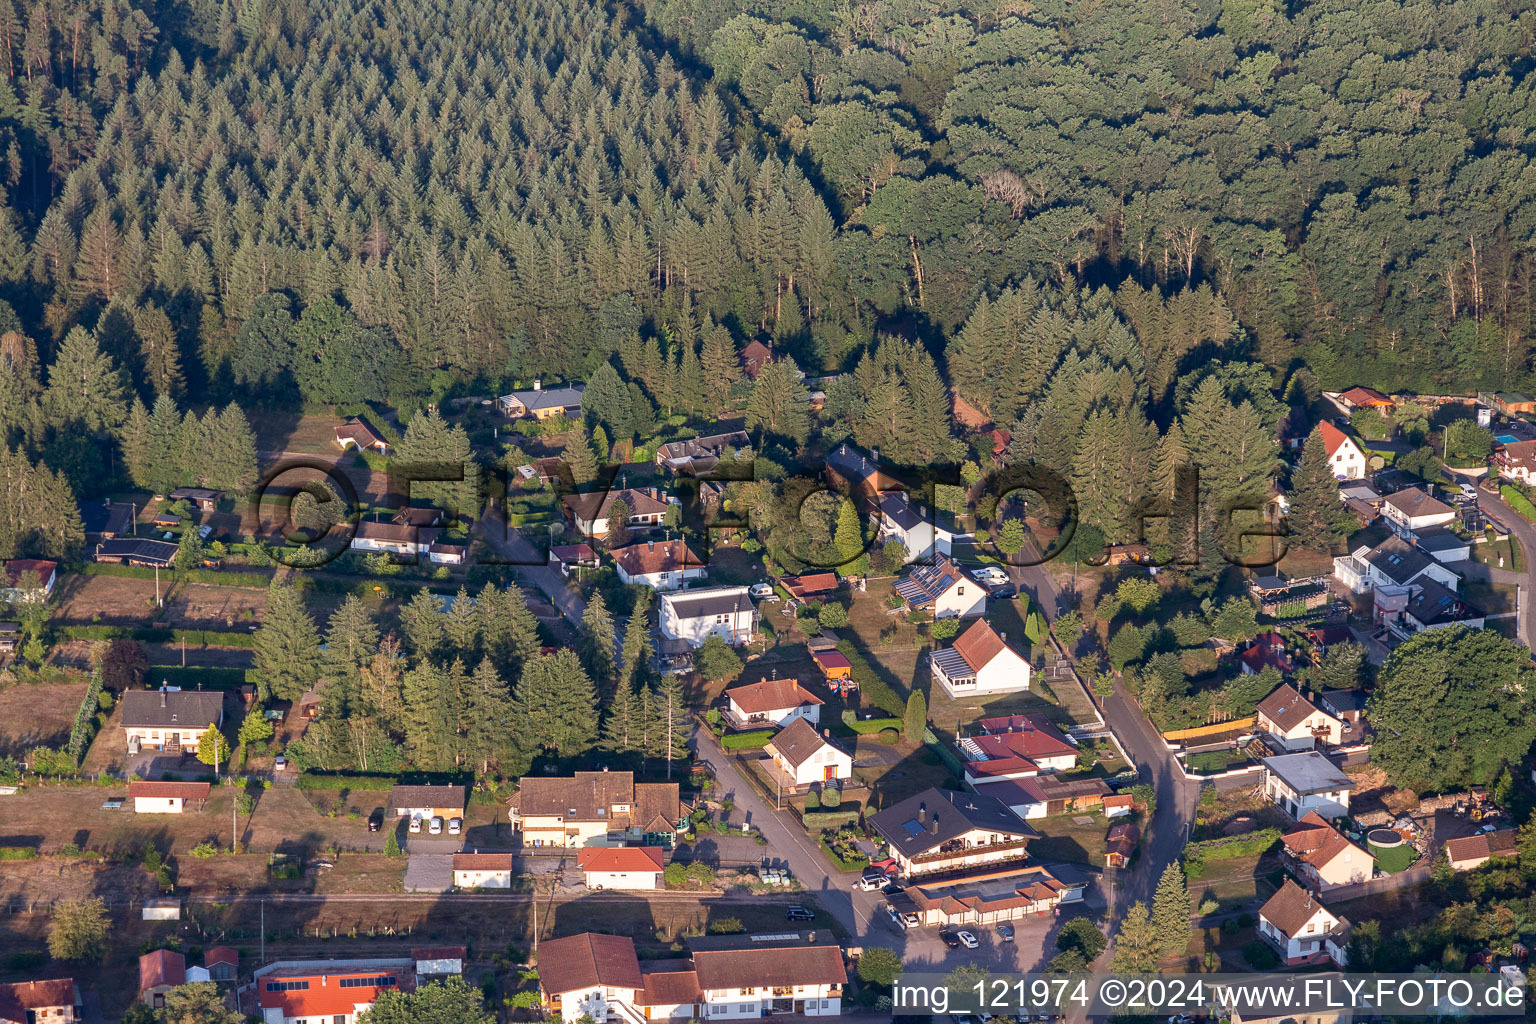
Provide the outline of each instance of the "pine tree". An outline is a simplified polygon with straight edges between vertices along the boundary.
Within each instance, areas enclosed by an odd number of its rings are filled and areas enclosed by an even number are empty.
[[[610,688],[615,678],[615,658],[616,636],[615,625],[601,593],[596,593],[588,604],[583,615],[580,633],[581,662],[587,673],[605,689]]]
[[[465,757],[468,762],[478,766],[478,774],[485,776],[508,748],[508,734],[514,723],[511,694],[489,659],[481,661],[468,680],[468,689],[460,708],[460,729]]]
[[[1156,888],[1153,900],[1152,921],[1163,958],[1182,957],[1189,943],[1193,906],[1182,867],[1176,860],[1166,868]]]
[[[183,391],[186,383],[182,374],[176,331],[169,318],[159,307],[151,304],[140,308],[134,315],[134,329],[139,338],[142,370],[157,395],[177,395]]]
[[[667,673],[659,683],[652,696],[654,717],[651,731],[655,734],[656,742],[652,745],[667,761],[667,778],[671,778],[673,762],[686,759],[691,755],[688,740],[690,727],[687,703],[681,679],[675,673]]]
[[[43,397],[43,407],[50,422],[59,427],[76,421],[93,431],[111,430],[121,424],[128,413],[127,390],[122,377],[112,359],[101,352],[95,338],[81,327],[75,327],[66,334],[48,377],[48,385]]]
[[[1339,499],[1339,484],[1331,469],[1328,455],[1319,429],[1314,429],[1305,442],[1296,468],[1292,475],[1289,499],[1288,524],[1292,535],[1300,546],[1308,550],[1329,553],[1346,539],[1345,511]]]
[[[608,712],[604,720],[603,739],[605,748],[622,753],[634,752],[642,749],[644,740],[638,705],[641,699],[631,684],[621,681],[608,704]]]
[[[151,481],[150,471],[152,430],[149,412],[140,400],[135,398],[123,425],[119,428],[118,436],[123,455],[124,468],[132,482],[139,487],[158,490]]]
[[[457,706],[453,675],[463,675],[462,663],[456,660],[446,669],[424,661],[405,673],[403,680],[404,714],[404,748],[412,763],[418,770],[433,771],[447,770],[454,765],[454,752],[456,747],[457,717],[453,710]]]
[[[239,405],[231,402],[224,408],[210,432],[207,476],[208,486],[236,494],[247,494],[257,480],[258,468],[255,434],[244,412]]]
[[[264,702],[270,698],[295,701],[320,678],[321,660],[319,633],[297,589],[291,585],[274,581],[269,588],[265,619],[255,635],[254,666],[257,674],[258,700]]]
[[[633,514],[628,502],[622,498],[615,498],[606,513],[607,531],[607,543],[610,550],[620,548],[628,544],[631,538],[628,522]]]
[[[595,480],[598,474],[598,462],[586,438],[578,434],[567,446],[562,455],[562,459],[571,469],[573,482],[578,486],[587,484]]]
[[[525,668],[516,690],[516,705],[522,741],[530,748],[546,750],[563,757],[573,756],[591,748],[598,732],[597,690],[572,650],[563,649],[555,653],[534,658]]]
[[[749,429],[760,429],[798,444],[804,443],[810,431],[809,396],[792,362],[782,358],[766,364],[759,373],[747,402],[746,425]]]
[[[439,606],[438,599],[426,589],[418,589],[400,613],[401,626],[409,649],[421,660],[432,660],[442,651],[447,640],[444,616]]]
[[[865,542],[855,505],[850,498],[842,498],[839,504],[836,526],[833,537],[833,547],[839,563],[835,568],[839,575],[845,577],[864,575],[869,572],[869,557],[864,549]]]
[[[705,335],[700,363],[704,383],[703,400],[706,409],[713,413],[723,412],[728,408],[732,391],[741,380],[743,373],[735,347],[728,330],[723,326],[716,326]]]
[[[331,685],[326,691],[327,705],[345,716],[358,701],[362,668],[377,654],[380,638],[380,629],[361,598],[354,594],[347,596],[328,621],[322,668]]]
[[[1136,902],[1127,910],[1115,939],[1114,950],[1110,963],[1110,970],[1116,973],[1154,973],[1163,948],[1158,932],[1149,917],[1146,903]]]
[[[476,610],[480,618],[479,629],[484,655],[490,659],[503,679],[517,678],[525,662],[537,654],[539,649],[538,622],[528,608],[522,590],[516,584],[502,587],[487,582],[476,598]]]
[[[622,663],[619,678],[619,690],[637,686],[644,687],[644,679],[653,650],[650,638],[649,609],[649,589],[638,594],[627,623],[622,646]]]
[[[461,585],[444,619],[444,626],[447,643],[457,658],[477,660],[480,646],[480,618],[466,586]]]

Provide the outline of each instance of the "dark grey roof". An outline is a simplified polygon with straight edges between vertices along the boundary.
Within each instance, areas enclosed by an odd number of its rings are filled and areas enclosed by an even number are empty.
[[[1320,693],[1318,698],[1336,713],[1341,714],[1351,712],[1364,712],[1369,695],[1364,690],[1331,690]]]
[[[750,450],[751,438],[744,430],[670,442],[661,446],[658,452],[659,457],[666,462],[690,464],[695,468],[705,468],[704,463],[712,465],[729,450]]]
[[[169,565],[176,555],[178,548],[176,544],[155,540],[128,538],[104,540],[96,546],[97,557],[132,558],[148,562],[158,562],[163,565]]]
[[[1419,529],[1415,534],[1416,546],[1425,551],[1434,554],[1467,547],[1469,543],[1441,525]]]
[[[664,595],[663,600],[670,602],[679,618],[685,619],[728,614],[751,610],[753,606],[746,587],[729,587],[677,592]]]
[[[1482,612],[1462,599],[1454,592],[1432,578],[1426,577],[1417,582],[1418,589],[1407,605],[1408,614],[1425,626],[1444,624],[1482,617]]]
[[[1419,550],[1397,536],[1391,536],[1365,555],[1365,560],[1397,584],[1405,585],[1421,574],[1435,560],[1427,553]]]
[[[126,531],[132,522],[133,506],[127,503],[108,501],[104,502],[84,502],[79,505],[84,531],[88,534],[116,533]]]
[[[826,456],[826,465],[852,484],[858,484],[867,480],[878,471],[877,465],[862,452],[844,443]]]
[[[868,820],[870,825],[897,851],[908,857],[919,855],[973,829],[981,829],[1029,837],[1039,834],[998,799],[980,794],[931,788],[879,812]]]
[[[211,691],[185,691],[131,690],[122,695],[122,724],[126,727],[181,727],[201,729],[220,719],[223,701],[223,693]]]
[[[530,410],[553,408],[570,408],[580,406],[585,388],[583,384],[570,384],[561,387],[533,390],[516,391],[507,396],[503,396],[502,401],[508,404],[506,399],[514,399]]]

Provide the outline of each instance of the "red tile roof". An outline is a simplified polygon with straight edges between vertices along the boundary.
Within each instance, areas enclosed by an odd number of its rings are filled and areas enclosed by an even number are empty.
[[[540,986],[548,995],[586,990],[601,986],[640,990],[644,987],[633,942],[629,937],[591,933],[583,933],[542,942],[539,956]]]
[[[6,1001],[12,1001],[23,1010],[48,1008],[60,1006],[74,1006],[76,987],[73,978],[61,978],[0,984],[0,1009]],[[18,1019],[24,1023],[27,1019],[24,1011]]]
[[[216,946],[206,950],[204,956],[204,966],[211,966],[218,964],[238,965],[239,956],[237,950],[231,947],[223,946]]]
[[[958,653],[972,669],[978,672],[1006,649],[1006,643],[985,619],[979,619],[954,641],[951,648]]]
[[[628,872],[663,871],[665,864],[665,850],[659,846],[629,847],[588,847],[579,848],[577,861],[582,870],[589,872]]]
[[[772,948],[696,951],[693,958],[700,986],[707,991],[730,989],[800,985],[842,984],[847,982],[840,946],[834,945],[781,946]]]
[[[1055,726],[1042,716],[1021,714],[1002,718],[985,719],[981,723],[985,735],[972,737],[985,750],[1005,750],[1015,755],[1035,759],[1067,754],[1076,755],[1077,750]]]
[[[182,953],[169,950],[158,950],[141,955],[139,962],[139,991],[143,992],[162,985],[175,987],[186,983],[185,958]]]
[[[1315,811],[1309,811],[1294,828],[1283,835],[1282,840],[1285,849],[1298,859],[1316,868],[1323,868],[1347,849],[1357,849],[1348,839]]]
[[[186,800],[207,799],[210,793],[210,784],[205,782],[146,781],[136,781],[129,784],[129,796],[135,798],[159,798],[163,799],[178,798]]]
[[[453,871],[511,871],[513,867],[513,853],[458,853],[453,855],[452,865]]]
[[[637,1000],[641,1006],[674,1006],[698,1002],[702,1000],[697,973],[683,961],[649,961],[641,964],[641,971],[645,982],[643,995]]]
[[[835,591],[839,584],[837,576],[832,572],[780,577],[779,582],[793,598],[804,599]]]
[[[259,1006],[264,1010],[279,1009],[284,1017],[316,1017],[354,1014],[356,1005],[373,1003],[382,991],[411,989],[413,981],[410,975],[403,975],[398,967],[338,967],[320,960],[312,973],[302,973],[286,970],[256,979]],[[376,979],[393,978],[393,983],[341,986],[342,979]],[[269,983],[307,981],[308,987],[269,992]]]
[[[771,679],[725,691],[725,696],[744,712],[748,714],[757,714],[778,710],[793,709],[807,704],[820,705],[823,701],[800,686],[796,679]]]
[[[661,542],[647,541],[629,545],[612,551],[615,562],[630,576],[637,576],[702,568],[705,564],[699,556],[690,550],[682,539]]]
[[[1375,389],[1361,386],[1355,386],[1343,392],[1339,397],[1347,403],[1359,406],[1368,406],[1378,404],[1391,404],[1390,399]]]
[[[1454,862],[1495,857],[1512,857],[1516,854],[1515,833],[1511,828],[1490,833],[1449,840],[1444,846],[1448,859]]]
[[[1325,421],[1319,424],[1318,428],[1327,454],[1332,457],[1345,442],[1353,440],[1348,435],[1332,424]]]
[[[27,573],[35,573],[42,584],[46,586],[49,580],[57,571],[57,562],[24,558],[5,560],[3,567],[10,586],[17,587]]]
[[[1260,916],[1288,937],[1294,937],[1321,910],[1326,911],[1317,898],[1290,879],[1286,879],[1280,888],[1260,910]]]

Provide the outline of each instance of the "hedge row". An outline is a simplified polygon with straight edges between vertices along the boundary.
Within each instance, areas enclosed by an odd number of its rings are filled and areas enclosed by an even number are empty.
[[[1509,484],[1501,484],[1500,489],[1500,494],[1504,501],[1517,513],[1530,522],[1536,522],[1536,507],[1520,490]]]
[[[22,847],[8,846],[0,848],[0,861],[14,861],[35,859],[40,855],[35,847]]]
[[[763,747],[774,735],[773,730],[757,730],[755,731],[734,733],[725,735],[721,741],[722,748],[726,750],[736,750],[755,749]]]
[[[345,789],[355,791],[388,791],[398,784],[398,776],[306,771],[301,773],[296,783],[296,787],[301,790],[332,790]]]
[[[73,758],[77,766],[81,763],[89,746],[97,731],[98,721],[99,701],[103,685],[102,675],[99,669],[92,673],[90,683],[78,710],[65,751]]]
[[[905,715],[905,702],[883,681],[850,641],[842,640],[837,643],[837,649],[846,656],[852,665],[851,678],[861,691],[862,698],[891,715],[899,718]]]
[[[208,646],[254,648],[256,644],[255,633],[249,630],[221,630],[169,629],[161,627],[135,627],[115,625],[63,625],[55,628],[58,634],[68,639],[99,640],[130,639],[143,643],[184,643],[195,646]]]

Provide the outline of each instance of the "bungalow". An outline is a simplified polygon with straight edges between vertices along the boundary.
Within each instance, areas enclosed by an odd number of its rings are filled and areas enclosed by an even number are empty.
[[[388,454],[391,445],[370,425],[360,418],[352,418],[334,429],[335,443],[343,451],[353,446],[360,451],[370,450],[380,454]]]
[[[178,551],[177,544],[161,541],[132,538],[117,538],[103,541],[97,544],[92,556],[94,561],[102,563],[122,564],[161,568],[170,568]]]
[[[456,853],[452,855],[453,887],[460,889],[510,889],[513,870],[513,853],[476,853]]]
[[[1341,832],[1315,811],[1309,811],[1294,828],[1284,834],[1282,840],[1286,864],[1309,890],[1324,891],[1367,880],[1373,876],[1374,864],[1371,854],[1348,840]]]
[[[636,783],[632,772],[577,772],[571,777],[524,776],[520,781],[518,793],[509,802],[509,820],[525,846],[583,847],[589,845],[647,844],[671,847],[684,821],[678,783]]]
[[[79,508],[86,540],[91,543],[115,538],[122,534],[131,534],[136,512],[135,505],[107,500],[102,502],[88,502],[79,504]]]
[[[1516,834],[1512,828],[1487,833],[1449,840],[1444,847],[1449,866],[1455,871],[1472,870],[1495,858],[1512,858],[1517,855]]]
[[[148,1006],[159,1008],[164,1006],[165,996],[168,992],[187,983],[185,957],[181,952],[161,949],[141,955],[139,959],[139,999]]]
[[[195,487],[183,487],[172,491],[168,496],[172,502],[183,501],[202,512],[211,513],[216,511],[218,502],[224,498],[224,491]]]
[[[707,572],[704,562],[680,539],[659,542],[648,540],[611,551],[621,583],[644,585],[658,592],[676,590],[690,581],[706,578]]]
[[[204,782],[153,781],[134,781],[129,784],[129,796],[134,800],[134,813],[166,813],[181,814],[184,809],[201,810],[210,793],[210,783]]]
[[[661,846],[596,847],[590,846],[579,850],[577,856],[578,867],[583,871],[586,888],[595,890],[606,889],[644,891],[663,889],[666,852]]]
[[[986,608],[986,589],[968,576],[952,558],[940,555],[933,564],[913,567],[907,576],[893,584],[893,591],[905,600],[913,610],[930,610],[935,619],[956,617],[965,618],[984,615]]]
[[[460,566],[465,564],[467,556],[467,549],[464,545],[438,541],[430,544],[427,549],[428,561],[432,565]]]
[[[500,397],[497,401],[502,413],[509,418],[530,417],[541,421],[563,416],[571,418],[580,418],[585,385],[579,384],[568,384],[548,389],[542,388],[542,380],[535,380],[530,390],[517,391]]]
[[[796,718],[766,745],[765,752],[784,779],[793,788],[805,788],[819,783],[824,786],[837,785],[852,776],[852,759],[850,755],[823,736],[805,718]]]
[[[1347,410],[1356,411],[1363,409],[1373,408],[1386,412],[1390,412],[1394,406],[1392,400],[1375,389],[1361,386],[1355,386],[1339,394],[1338,400]]]
[[[957,741],[961,754],[966,760],[964,778],[968,785],[976,786],[983,782],[1034,777],[1044,773],[1068,770],[1076,764],[1078,748],[1049,721],[1038,715],[1019,714],[1005,717],[983,719],[979,724],[983,732]]]
[[[195,754],[210,726],[218,727],[223,721],[223,694],[219,692],[174,690],[162,685],[160,690],[132,690],[124,692],[120,700],[121,715],[129,756],[136,755],[143,749],[151,749],[170,754]]]
[[[1317,427],[1328,457],[1329,467],[1335,478],[1341,480],[1360,480],[1365,477],[1368,465],[1367,456],[1355,439],[1325,420]]]
[[[1279,889],[1259,910],[1259,933],[1278,950],[1285,965],[1291,967],[1323,963],[1329,960],[1341,968],[1346,964],[1346,950],[1350,929],[1348,921],[1329,912],[1316,897],[1287,878]]]
[[[1396,535],[1406,540],[1412,539],[1417,532],[1429,527],[1447,525],[1456,518],[1456,510],[1431,495],[1421,487],[1410,487],[1388,495],[1384,501],[1382,510],[1388,526]]]
[[[644,990],[645,982],[641,974],[632,939],[626,936],[583,933],[544,941],[540,950],[539,987],[544,1004],[564,1022],[576,1022],[584,1017],[601,1021],[634,1019],[613,1006],[617,1004],[636,1016],[637,994]]]
[[[806,719],[813,727],[818,725],[823,701],[799,685],[796,679],[779,679],[774,678],[726,690],[724,695],[727,701],[726,718],[734,725],[741,727],[770,725],[785,727],[796,719]]]
[[[60,978],[0,984],[0,1022],[7,1024],[73,1024],[84,1019],[83,999],[73,978]]]
[[[923,506],[914,506],[906,493],[890,492],[882,495],[879,506],[879,538],[883,541],[901,541],[906,553],[905,562],[930,561],[935,555],[950,556],[957,531],[948,517],[933,513]]]
[[[235,948],[226,946],[216,946],[207,949],[204,954],[204,966],[209,974],[209,980],[217,982],[230,982],[236,980],[238,973],[239,954]]]
[[[435,816],[446,819],[463,816],[465,807],[465,788],[461,785],[428,785],[396,785],[390,791],[388,806],[395,817],[410,820],[429,820]]]
[[[1288,751],[1312,750],[1320,743],[1324,745],[1339,745],[1343,738],[1343,724],[1341,720],[1316,706],[1290,684],[1282,684],[1257,705],[1257,730],[1267,734],[1274,745]]]
[[[933,680],[952,698],[1027,692],[1030,686],[1032,665],[1006,644],[1006,634],[1000,634],[984,619],[978,619],[949,647],[932,652],[930,659]]]
[[[567,495],[562,500],[566,514],[581,535],[595,539],[605,539],[610,531],[608,513],[614,502],[622,500],[630,511],[625,525],[647,529],[663,524],[671,499],[655,488],[627,488]]]
[[[960,927],[968,925],[987,925],[1055,912],[1059,906],[1082,901],[1087,879],[1072,866],[1030,864],[998,878],[985,875],[915,885],[891,897],[888,906],[913,925]]]
[[[1113,792],[1101,778],[1069,778],[1051,774],[1039,774],[1032,776],[977,777],[971,784],[977,793],[998,799],[1019,817],[1027,819],[1041,818],[1073,811],[1088,811],[1104,805],[1112,798]]]
[[[1027,843],[1038,834],[999,800],[982,794],[929,788],[870,817],[868,823],[886,844],[900,874],[907,879],[974,868],[995,871],[1024,864]]]
[[[728,459],[742,459],[751,457],[751,438],[744,430],[670,442],[658,447],[655,459],[657,466],[680,475],[696,475],[710,471],[721,461]]]
[[[1498,469],[1500,478],[1510,480],[1527,485],[1536,484],[1536,440],[1513,442],[1496,447],[1492,457],[1492,462]]]
[[[415,988],[414,961],[408,957],[348,960],[280,961],[259,968],[245,993],[249,996],[250,1016],[257,1016],[266,1024],[354,1024],[359,1015],[373,1005],[381,992],[392,990],[411,992]]]
[[[701,647],[709,635],[717,635],[734,647],[752,641],[757,621],[757,610],[750,598],[747,586],[700,589],[662,594],[659,609],[659,629],[665,639],[685,641],[695,648]]]
[[[763,367],[774,360],[773,351],[769,346],[755,339],[743,348],[739,355],[739,361],[748,379],[753,380],[757,378]]]
[[[57,581],[58,564],[52,561],[26,558],[5,560],[0,566],[0,572],[3,572],[5,585],[0,591],[0,602],[11,603],[31,603],[45,601],[51,596]]]
[[[1287,813],[1298,820],[1314,810],[1326,820],[1348,815],[1353,782],[1324,755],[1314,750],[1264,758],[1263,763],[1263,789],[1266,796]]]
[[[569,577],[573,569],[596,569],[600,565],[598,556],[594,549],[586,543],[555,546],[550,548],[550,560],[559,570],[562,576]]]
[[[1105,867],[1126,868],[1132,859],[1140,839],[1139,828],[1132,822],[1119,822],[1111,825],[1106,836],[1105,847]]]
[[[428,552],[440,535],[440,530],[433,528],[422,528],[408,524],[366,520],[357,524],[349,546],[353,550],[368,552],[383,552],[401,556],[418,557]]]

